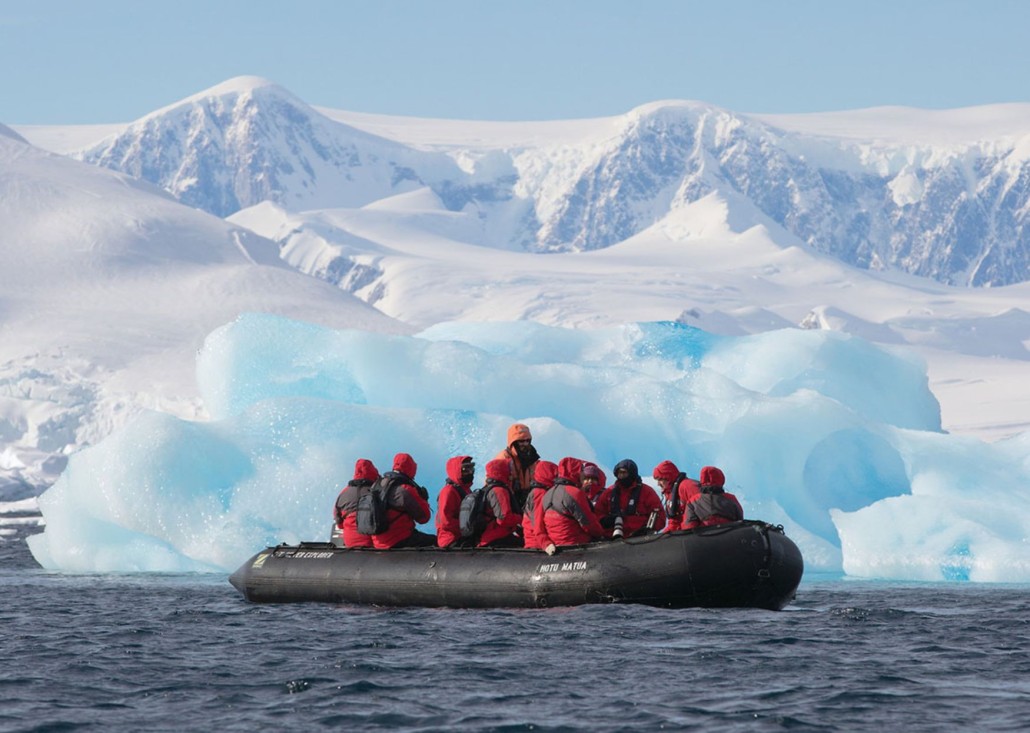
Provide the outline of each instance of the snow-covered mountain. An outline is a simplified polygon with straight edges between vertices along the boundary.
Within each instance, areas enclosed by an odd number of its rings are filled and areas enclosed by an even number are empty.
[[[408,119],[312,108],[272,83],[242,77],[123,126],[0,128],[0,373],[0,499],[35,493],[52,481],[69,453],[95,442],[147,407],[200,418],[192,358],[207,333],[247,311],[274,312],[335,327],[406,333],[447,321],[530,320],[553,325],[588,327],[639,321],[679,320],[715,333],[740,334],[794,327],[838,330],[917,353],[926,360],[945,429],[991,439],[1029,430],[1030,292],[1022,244],[1030,105],[936,113],[895,109],[819,116],[743,116],[693,102],[655,103],[614,118],[537,123],[506,123]],[[945,284],[971,281],[1004,261],[1010,277],[989,280],[996,288],[969,288]],[[974,240],[945,233],[982,230],[991,236]]]
[[[282,88],[255,77],[240,77],[155,112],[129,125],[124,131],[75,157],[152,182],[173,194],[179,201],[221,217],[265,200],[295,209],[358,206],[435,181],[457,179],[462,173],[450,159],[440,154],[422,153],[328,119]]]
[[[796,241],[859,268],[902,271],[953,285],[996,286],[1030,280],[1030,106],[1007,106],[1005,128],[971,125],[966,114],[960,136],[898,139],[898,128],[955,129],[955,119],[928,112],[916,123],[909,110],[882,109],[879,123],[898,118],[894,135],[844,136],[832,125],[794,124],[797,118],[744,115],[694,102],[656,102],[606,120],[583,120],[557,140],[545,130],[554,123],[524,123],[525,131],[536,125],[544,132],[507,140],[490,134],[412,142],[401,124],[348,124],[348,113],[314,109],[270,81],[247,77],[235,79],[153,113],[129,125],[114,136],[75,152],[76,157],[155,183],[186,203],[222,217],[268,200],[290,211],[358,207],[421,187],[429,187],[450,212],[474,211],[479,225],[467,234],[476,245],[541,252],[600,250],[626,240],[714,193],[724,199],[739,228],[760,224],[779,230],[784,241]]]

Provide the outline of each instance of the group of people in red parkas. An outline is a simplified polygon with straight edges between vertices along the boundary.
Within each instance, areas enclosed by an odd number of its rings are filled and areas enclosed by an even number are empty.
[[[397,453],[391,470],[381,476],[371,460],[358,459],[353,478],[339,494],[334,509],[334,541],[347,547],[370,547],[378,549],[425,546],[454,547],[523,547],[539,549],[552,554],[557,547],[663,531],[687,530],[742,520],[744,514],[737,498],[725,490],[725,476],[719,468],[705,465],[696,480],[687,476],[672,461],[662,461],[652,471],[662,496],[641,479],[636,462],[627,458],[614,465],[614,482],[606,487],[606,475],[596,464],[569,456],[556,463],[541,459],[533,444],[530,428],[517,422],[508,429],[507,447],[486,464],[482,511],[486,522],[477,537],[462,536],[460,517],[462,501],[473,492],[476,466],[471,456],[456,455],[446,461],[446,481],[438,496],[435,536],[419,531],[415,526],[429,520],[428,491],[414,482],[417,464],[409,454]],[[378,486],[386,507],[386,530],[370,535],[359,533],[357,518],[361,496],[374,488]]]

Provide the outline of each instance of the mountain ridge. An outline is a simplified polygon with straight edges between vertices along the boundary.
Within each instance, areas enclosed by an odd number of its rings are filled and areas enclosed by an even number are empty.
[[[142,178],[171,192],[182,202],[223,217],[268,200],[291,211],[360,206],[428,185],[453,212],[474,208],[480,217],[505,223],[485,226],[481,245],[547,253],[602,249],[643,231],[679,207],[721,190],[743,195],[778,226],[812,248],[864,269],[893,269],[949,284],[981,288],[1030,280],[1030,125],[1022,135],[1017,124],[1030,106],[1002,105],[1009,132],[1001,137],[945,144],[868,141],[798,131],[802,116],[739,114],[700,102],[668,100],[644,104],[620,116],[577,123],[590,132],[576,142],[495,147],[483,140],[449,148],[422,149],[365,131],[319,112],[273,82],[240,76],[156,111],[127,126],[120,135],[76,153],[80,159]],[[922,111],[916,117],[936,117],[969,130],[990,110]],[[903,115],[900,108],[881,108],[880,115]],[[875,117],[877,111],[837,118]]]

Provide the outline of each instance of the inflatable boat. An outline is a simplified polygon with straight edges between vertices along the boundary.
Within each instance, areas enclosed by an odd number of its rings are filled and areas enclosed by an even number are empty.
[[[315,542],[270,547],[256,554],[231,575],[230,582],[249,601],[263,603],[300,602],[470,608],[507,607],[535,608],[600,603],[635,603],[672,608],[697,607],[745,607],[780,610],[793,599],[803,573],[803,561],[797,546],[776,526],[757,521],[743,521],[713,527],[561,548],[552,556],[534,549],[469,548],[465,549],[413,548],[385,550],[339,548],[330,543]]]

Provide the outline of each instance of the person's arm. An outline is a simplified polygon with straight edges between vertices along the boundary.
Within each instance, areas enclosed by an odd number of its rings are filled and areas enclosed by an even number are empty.
[[[598,538],[605,536],[605,531],[602,527],[590,504],[585,492],[579,489],[572,489],[567,492],[571,500],[567,505],[570,514],[591,537]]]
[[[431,515],[431,511],[427,500],[422,497],[416,486],[406,484],[401,487],[402,490],[393,492],[393,497],[398,497],[391,503],[391,507],[399,510],[408,515],[418,524],[428,521]]]
[[[702,526],[702,521],[696,510],[696,499],[700,497],[700,493],[693,496],[691,501],[685,505],[682,528],[685,530],[695,529]]]
[[[341,527],[344,519],[344,515],[342,509],[343,491],[341,490],[334,504],[333,511],[334,524]]]
[[[438,505],[435,523],[437,530],[446,529],[454,532],[460,507],[460,499],[457,491],[451,484],[447,483],[441,489],[438,496]]]
[[[695,497],[701,494],[700,485],[696,480],[689,478],[684,478],[677,487],[681,506],[685,509],[686,505]]]
[[[654,525],[650,528],[656,532],[660,532],[666,527],[667,519],[662,502],[656,491],[651,486],[644,484],[642,490],[642,498],[643,512],[646,516],[645,522],[649,521],[652,513],[656,513],[656,519]]]
[[[512,530],[516,527],[521,524],[522,515],[514,511],[510,499],[510,492],[499,486],[496,486],[492,488],[487,497],[496,522],[499,529]]]
[[[735,495],[728,495],[732,502],[736,507],[738,513],[737,520],[742,520],[744,517],[742,506],[739,501]]]

